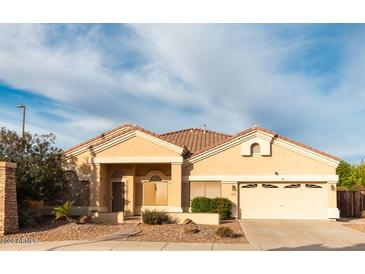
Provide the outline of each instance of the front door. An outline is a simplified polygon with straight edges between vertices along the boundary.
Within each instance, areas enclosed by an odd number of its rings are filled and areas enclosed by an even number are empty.
[[[118,181],[113,181],[112,184],[112,212],[117,212],[124,211],[124,182]]]

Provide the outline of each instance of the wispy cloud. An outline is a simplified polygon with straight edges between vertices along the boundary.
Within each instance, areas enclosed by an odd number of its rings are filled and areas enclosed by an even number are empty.
[[[40,111],[34,117],[34,124],[62,134],[63,144],[68,145],[125,121],[134,122],[153,130],[163,131],[206,124],[213,129],[234,132],[255,124],[259,124],[353,161],[365,154],[364,127],[365,108],[363,104],[365,97],[363,72],[365,68],[365,50],[359,46],[364,43],[364,27],[356,25],[345,26],[327,25],[211,25],[143,25],[132,25],[0,25],[0,81],[10,86],[35,94],[49,98],[53,107],[47,106],[45,111],[62,118],[57,124],[51,124]]]

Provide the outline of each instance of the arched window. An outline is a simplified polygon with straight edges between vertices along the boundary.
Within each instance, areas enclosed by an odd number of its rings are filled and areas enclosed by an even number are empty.
[[[151,177],[150,180],[151,182],[155,182],[162,181],[160,176],[156,175],[155,175]]]
[[[257,143],[255,143],[251,145],[251,154],[260,154],[261,152],[260,145]]]

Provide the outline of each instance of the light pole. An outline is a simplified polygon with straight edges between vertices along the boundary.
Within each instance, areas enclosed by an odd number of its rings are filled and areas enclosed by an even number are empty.
[[[360,183],[364,183],[362,181],[364,175],[363,172],[365,167],[364,164],[364,156],[361,160],[359,169],[360,171]]]
[[[25,130],[25,119],[26,105],[22,104],[20,104],[15,107],[20,108],[24,109],[23,110],[23,114],[22,129],[22,137],[24,140]]]

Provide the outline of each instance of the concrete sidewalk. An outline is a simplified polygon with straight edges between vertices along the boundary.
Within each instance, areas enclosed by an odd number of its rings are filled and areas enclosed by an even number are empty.
[[[107,241],[69,241],[47,242],[42,242],[31,244],[0,244],[0,251],[236,251],[259,250],[259,245],[243,244],[229,244],[207,243],[187,243],[165,242],[139,242],[120,240],[109,240]]]

